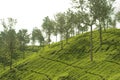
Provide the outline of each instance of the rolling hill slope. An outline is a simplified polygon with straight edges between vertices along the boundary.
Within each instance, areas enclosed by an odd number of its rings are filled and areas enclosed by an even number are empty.
[[[64,48],[62,51],[60,48],[60,42],[51,44],[51,48],[46,47],[38,52],[34,53],[30,56],[29,56],[25,59],[17,62],[17,63],[14,64],[14,68],[11,71],[7,69],[5,70],[0,69],[1,71],[0,76],[0,80],[120,80],[120,30],[118,29],[110,29],[106,31],[108,32],[103,32],[103,43],[101,48],[100,49],[99,42],[99,35],[98,31],[94,31],[93,34],[93,52],[94,60],[92,63],[90,60],[90,42],[89,38],[90,33],[85,33],[81,35],[78,35],[69,39],[69,43],[67,45],[64,40]]]

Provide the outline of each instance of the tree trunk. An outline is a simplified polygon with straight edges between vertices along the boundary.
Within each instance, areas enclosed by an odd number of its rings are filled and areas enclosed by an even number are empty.
[[[12,64],[13,64],[12,60],[13,48],[13,42],[11,40],[9,48],[10,50],[10,71],[12,68]]]
[[[66,42],[68,45],[68,30],[66,33]]]
[[[25,52],[23,51],[22,50],[23,54],[23,59],[25,59]]]
[[[93,46],[92,33],[92,25],[89,27],[91,27],[90,38],[90,60],[93,61],[93,51],[92,53]]]
[[[56,43],[57,41],[57,34],[56,36]]]
[[[108,19],[107,22],[107,30],[109,28],[108,25]]]
[[[6,68],[4,67],[6,67],[4,63],[3,66],[4,70],[6,70]]]
[[[103,21],[104,32],[105,31],[106,33],[105,21]]]
[[[99,28],[100,27],[99,31],[100,33],[99,32],[100,36],[100,48],[102,45],[102,31],[101,22],[100,24]]]
[[[77,34],[80,34],[80,30],[79,29],[80,25],[77,26],[78,31]]]
[[[82,35],[84,31],[82,29]]]
[[[25,59],[25,51],[24,53],[25,49],[25,45],[23,43],[20,50],[22,51],[22,58]],[[23,45],[24,45],[24,46],[23,47]]]
[[[44,50],[45,44],[44,43],[46,42],[43,42],[42,46]]]
[[[48,41],[49,47],[50,49],[50,33],[48,36]]]
[[[6,64],[5,66],[6,61],[5,63],[6,59],[5,61],[6,57],[3,57],[2,64],[3,62],[3,68],[5,71]]]
[[[11,48],[10,53],[10,71],[12,68],[12,56],[13,50]]]
[[[62,33],[61,35],[61,49],[63,49],[63,44],[62,37]]]

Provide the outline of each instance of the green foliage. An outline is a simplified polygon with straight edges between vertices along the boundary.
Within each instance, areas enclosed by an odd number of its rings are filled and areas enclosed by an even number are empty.
[[[42,33],[40,29],[36,28],[34,28],[32,32],[32,39],[31,37],[33,45],[36,41],[37,39],[38,41],[40,46],[44,46],[44,38]]]
[[[24,60],[25,56],[24,52],[26,48],[27,43],[29,43],[30,39],[29,38],[29,34],[28,34],[26,29],[21,29],[23,30],[19,30],[19,32],[17,34],[18,45],[18,49],[23,53],[23,58]]]
[[[117,12],[116,17],[117,21],[120,22],[120,12]]]
[[[48,36],[47,41],[49,44],[49,48],[50,46],[51,39],[50,39],[52,32],[53,34],[54,28],[54,22],[51,18],[50,20],[48,16],[44,18],[43,21],[43,25],[42,23],[43,32],[44,30],[47,36]]]
[[[12,69],[12,65],[13,63],[12,58],[13,60],[13,54],[15,53],[16,45],[16,32],[14,28],[12,27],[14,27],[16,23],[16,19],[8,18],[7,21],[7,23],[3,18],[2,22],[3,28],[4,26],[4,30],[5,31],[1,32],[0,36],[1,34],[1,43],[0,41],[2,49],[0,50],[4,53],[2,53],[2,58],[4,59],[3,63],[4,65],[7,61],[9,63],[10,69]],[[4,67],[6,66],[5,64]]]

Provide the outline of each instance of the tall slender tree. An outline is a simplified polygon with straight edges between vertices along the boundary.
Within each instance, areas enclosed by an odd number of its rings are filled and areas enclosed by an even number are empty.
[[[100,41],[100,48],[102,45],[102,24],[104,21],[108,16],[111,12],[112,8],[113,10],[112,5],[114,3],[110,4],[110,2],[114,2],[113,0],[108,0],[110,1],[106,0],[89,0],[89,1],[91,5],[91,7],[90,7],[93,15],[96,19],[97,20],[99,21],[99,29],[100,39],[99,37]]]
[[[9,54],[9,58],[10,60],[9,61],[10,69],[12,69],[12,65],[13,63],[12,58],[13,60],[13,54],[15,53],[16,43],[16,32],[14,28],[13,28],[16,24],[17,23],[16,19],[10,18],[8,18],[6,23],[4,19],[2,20],[2,24],[4,28],[5,37],[4,35],[5,42],[4,40],[4,42],[6,47],[5,47],[8,54]]]
[[[82,22],[81,23],[87,26],[90,26],[90,60],[93,61],[93,51],[92,53],[93,49],[93,28],[92,27],[95,22],[96,18],[95,17],[92,9],[92,5],[90,1],[90,0],[89,1],[83,0],[72,0],[74,4],[77,4],[73,7],[75,7],[75,9],[77,9],[81,17],[80,17]]]
[[[58,30],[57,24],[55,20],[53,23],[54,27],[53,35],[56,36],[56,42],[57,42]]]
[[[44,46],[44,38],[42,33],[40,29],[36,28],[34,28],[32,32],[32,39],[35,44],[36,39],[39,43],[40,48],[42,46]]]
[[[69,8],[68,10],[65,14],[65,24],[64,28],[65,32],[66,43],[68,43],[68,39],[70,36],[70,34],[72,30],[71,31],[73,21],[72,23],[73,13]]]
[[[65,21],[65,13],[57,13],[55,19],[57,23],[57,27],[59,28],[57,28],[59,33],[60,33],[61,46],[61,49],[63,49],[63,40],[62,42],[64,33]]]
[[[51,38],[50,38],[52,33],[53,33],[54,28],[53,21],[54,20],[51,20],[48,16],[43,19],[43,23],[42,26],[44,32],[45,30],[46,35],[47,33],[48,39],[47,38],[49,46],[50,47]]]

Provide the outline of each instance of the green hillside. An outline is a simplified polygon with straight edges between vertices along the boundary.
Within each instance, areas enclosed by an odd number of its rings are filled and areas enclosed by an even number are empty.
[[[68,40],[68,45],[64,40],[64,48],[62,51],[60,48],[60,42],[51,44],[51,48],[46,47],[41,49],[37,52],[32,52],[30,53],[34,53],[26,58],[27,59],[17,61],[13,66],[14,66],[13,70],[9,70],[7,67],[6,70],[3,70],[2,66],[0,66],[0,80],[120,80],[120,29],[110,29],[105,32],[103,32],[103,43],[101,48],[100,49],[99,40],[99,33],[98,31],[94,31],[93,34],[93,56],[94,61],[92,63],[90,60],[90,34],[89,32],[73,37]]]

